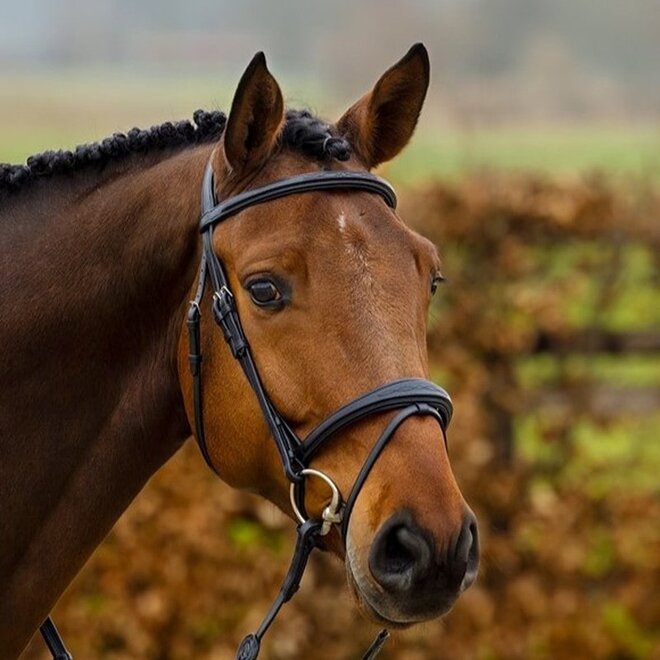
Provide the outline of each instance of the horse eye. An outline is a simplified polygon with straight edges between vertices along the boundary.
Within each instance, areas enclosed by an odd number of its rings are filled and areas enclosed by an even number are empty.
[[[248,286],[248,289],[253,302],[260,306],[272,306],[282,301],[282,295],[275,283],[267,279],[262,279],[251,282]]]
[[[444,275],[437,273],[431,276],[431,295],[435,295],[436,292],[439,285],[440,284],[445,281]]]

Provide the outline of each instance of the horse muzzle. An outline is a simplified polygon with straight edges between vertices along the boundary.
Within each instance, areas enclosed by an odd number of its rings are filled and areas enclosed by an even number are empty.
[[[347,539],[346,565],[349,581],[367,614],[380,623],[400,627],[435,618],[448,612],[462,592],[475,581],[479,563],[479,549],[478,528],[474,514],[467,509],[460,526],[445,549],[439,553],[430,533],[418,525],[410,511],[405,510],[396,513],[384,522],[378,530],[368,551],[361,556],[352,542],[350,530]]]

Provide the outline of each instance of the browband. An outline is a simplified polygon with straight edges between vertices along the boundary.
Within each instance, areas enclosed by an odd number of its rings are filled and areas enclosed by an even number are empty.
[[[367,172],[345,171],[325,171],[308,173],[278,180],[260,187],[244,191],[215,205],[213,199],[204,199],[203,212],[200,223],[200,232],[249,207],[294,194],[304,192],[349,189],[375,193],[381,196],[393,210],[397,205],[396,194],[388,182],[381,178]],[[204,186],[205,190],[214,190],[207,183],[207,178],[214,179],[210,162],[206,169]]]

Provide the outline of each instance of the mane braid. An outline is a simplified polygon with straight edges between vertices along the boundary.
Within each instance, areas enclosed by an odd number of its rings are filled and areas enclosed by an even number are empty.
[[[125,133],[117,133],[99,142],[81,145],[70,151],[64,150],[48,151],[29,157],[24,165],[0,164],[0,193],[17,191],[33,180],[58,174],[75,172],[93,164],[100,165],[137,153],[145,153],[152,150],[186,146],[204,143],[217,139],[222,135],[227,120],[223,112],[196,110],[191,121],[167,122],[146,130],[134,128]],[[299,151],[310,158],[326,161],[334,158],[341,161],[349,160],[351,153],[351,145],[344,137],[332,135],[330,126],[307,110],[288,110],[283,128],[279,138],[280,144]]]
[[[319,160],[326,160],[334,158],[341,161],[349,160],[352,151],[349,142],[343,137],[334,136],[329,125],[316,117],[309,110],[287,110],[286,119],[280,138],[282,143],[300,151],[307,156]]]
[[[152,150],[200,144],[216,139],[222,134],[227,119],[223,112],[198,110],[194,112],[192,121],[167,122],[147,129],[134,128],[125,133],[117,133],[99,142],[77,146],[73,151],[60,150],[43,152],[29,157],[24,165],[0,164],[0,191],[16,191],[35,179],[61,173],[78,171],[91,164],[103,164],[136,153],[145,153]]]

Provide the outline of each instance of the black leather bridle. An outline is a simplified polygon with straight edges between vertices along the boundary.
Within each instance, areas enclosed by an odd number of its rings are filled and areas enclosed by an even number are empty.
[[[244,192],[217,203],[213,171],[209,162],[205,172],[202,190],[202,213],[200,225],[203,247],[197,293],[188,311],[188,322],[196,438],[207,463],[215,470],[209,454],[204,431],[201,367],[202,361],[200,342],[200,307],[206,283],[210,282],[213,292],[212,310],[235,359],[239,362],[255,394],[280,456],[286,476],[291,483],[291,504],[298,520],[296,547],[291,565],[277,598],[258,630],[244,639],[237,653],[237,660],[252,660],[258,656],[261,639],[284,603],[288,601],[297,590],[309,556],[321,536],[328,533],[333,524],[340,525],[342,540],[346,542],[350,515],[360,491],[379,456],[400,425],[411,416],[422,415],[435,417],[444,432],[452,417],[452,403],[446,391],[429,381],[418,379],[404,379],[386,383],[352,400],[325,419],[302,441],[279,414],[263,386],[244,332],[225,271],[213,248],[213,230],[217,224],[250,207],[290,195],[314,191],[351,190],[371,192],[381,196],[389,207],[396,208],[396,196],[391,186],[382,179],[366,172],[348,171],[315,172],[287,178]],[[343,429],[373,414],[392,410],[398,410],[368,455],[344,504],[337,488],[330,477],[310,467],[310,463],[320,448]],[[304,482],[309,477],[321,478],[332,490],[332,500],[319,519],[313,519],[306,512],[304,501]],[[386,639],[387,633],[382,631],[364,658],[374,657]]]
[[[412,416],[431,416],[438,422],[444,435],[452,416],[452,401],[444,389],[427,380],[407,378],[386,383],[353,399],[326,418],[302,441],[280,415],[264,388],[247,341],[224,268],[213,248],[213,232],[216,225],[250,207],[290,195],[318,191],[349,190],[370,192],[381,196],[389,208],[396,208],[396,196],[391,186],[381,178],[365,172],[349,171],[322,171],[290,177],[238,194],[219,203],[216,196],[213,169],[210,161],[203,176],[200,230],[202,238],[202,254],[195,298],[191,301],[187,317],[189,340],[189,360],[193,383],[193,404],[196,438],[203,456],[210,467],[217,472],[209,454],[203,419],[202,362],[200,331],[201,305],[208,282],[212,290],[212,312],[234,357],[239,363],[254,392],[279,454],[285,474],[291,485],[291,505],[298,520],[296,546],[290,567],[276,599],[256,632],[245,637],[237,650],[236,660],[255,660],[259,652],[261,640],[281,608],[298,590],[311,551],[317,546],[319,539],[337,524],[345,545],[350,516],[358,496],[377,459],[400,425]],[[367,417],[384,411],[398,411],[387,425],[367,457],[345,502],[333,480],[325,474],[309,466],[318,450],[342,430]],[[305,479],[312,477],[322,479],[332,491],[331,501],[318,519],[309,517],[304,504]],[[383,629],[364,655],[364,660],[374,658],[390,634]],[[58,637],[51,620],[47,619],[42,628],[42,634],[53,633]]]

